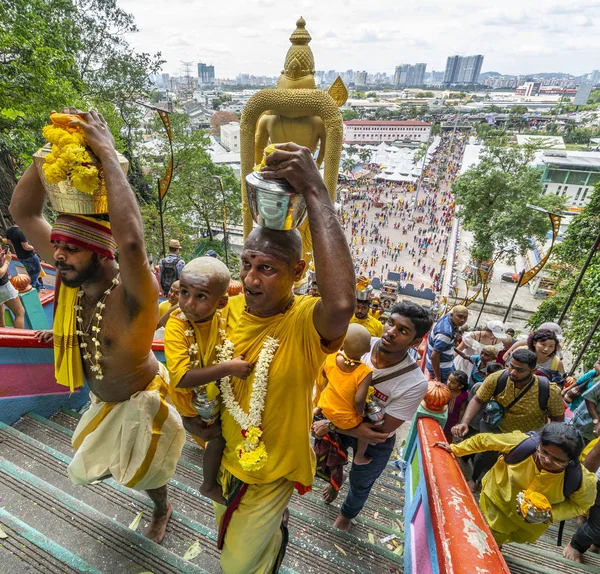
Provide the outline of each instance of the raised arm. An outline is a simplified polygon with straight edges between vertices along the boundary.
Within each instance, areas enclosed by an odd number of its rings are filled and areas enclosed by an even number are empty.
[[[114,145],[114,140],[103,117],[95,112],[77,112],[83,121],[76,120],[69,125],[77,125],[85,133],[89,146],[101,161],[105,179],[108,198],[109,214],[113,236],[118,248],[121,280],[129,297],[145,304],[155,304],[158,296],[158,286],[150,268],[146,253],[141,215],[135,196],[119,164]]]
[[[277,144],[277,150],[267,157],[267,164],[263,169],[262,175],[267,179],[285,178],[305,199],[307,207],[309,226],[313,243],[313,255],[318,286],[322,298],[315,307],[314,324],[320,335],[327,341],[333,341],[344,335],[354,311],[355,303],[355,276],[350,252],[341,227],[338,221],[334,206],[309,149],[292,143]]]
[[[35,165],[32,163],[25,172],[14,189],[9,209],[11,215],[15,221],[44,260],[54,262],[54,249],[50,240],[51,226],[43,215],[43,211],[46,193],[38,174]]]

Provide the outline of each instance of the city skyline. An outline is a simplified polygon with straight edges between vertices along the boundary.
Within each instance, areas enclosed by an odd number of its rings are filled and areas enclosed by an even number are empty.
[[[572,7],[557,3],[538,5],[529,0],[508,0],[501,6],[482,6],[471,1],[461,0],[450,4],[435,0],[423,6],[400,6],[389,0],[382,0],[375,6],[356,0],[320,2],[313,0],[299,0],[293,4],[273,0],[249,1],[230,0],[226,5],[211,5],[189,0],[173,0],[169,3],[145,2],[141,0],[120,0],[117,5],[133,14],[140,31],[127,39],[139,50],[149,52],[161,51],[166,63],[162,70],[172,75],[180,75],[182,61],[196,61],[214,65],[216,78],[233,78],[242,72],[255,75],[276,76],[280,73],[296,19],[302,15],[313,38],[311,43],[317,69],[365,70],[371,73],[384,72],[392,76],[396,66],[404,62],[428,62],[427,71],[444,71],[447,56],[481,54],[486,58],[482,72],[491,71],[514,75],[526,75],[542,71],[582,75],[600,67],[595,55],[600,53],[600,24],[595,16],[600,6],[600,0],[585,0]]]

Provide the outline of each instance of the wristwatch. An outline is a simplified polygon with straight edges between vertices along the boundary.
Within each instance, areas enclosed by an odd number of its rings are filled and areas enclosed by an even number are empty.
[[[596,425],[600,422],[600,420],[596,418],[597,419],[593,419],[592,422],[595,426]]]
[[[331,432],[335,432],[336,428],[334,424],[331,422],[329,422],[328,425],[328,430]]]

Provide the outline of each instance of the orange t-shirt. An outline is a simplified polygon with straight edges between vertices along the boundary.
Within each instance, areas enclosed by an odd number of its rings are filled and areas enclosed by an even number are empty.
[[[363,417],[356,412],[355,405],[355,397],[359,385],[372,370],[362,362],[352,373],[343,372],[337,365],[337,353],[327,356],[323,369],[328,379],[328,384],[322,392],[318,403],[324,416],[340,429],[352,429],[362,422]]]

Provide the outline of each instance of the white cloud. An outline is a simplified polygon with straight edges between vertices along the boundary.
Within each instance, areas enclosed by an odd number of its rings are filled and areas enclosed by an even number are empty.
[[[229,0],[220,3],[203,0],[118,0],[119,6],[134,15],[140,31],[129,38],[135,48],[148,52],[160,51],[166,61],[165,71],[174,74],[180,73],[181,62],[196,59],[214,64],[217,77],[234,77],[241,72],[270,75],[279,75],[289,44],[289,38],[300,15],[306,19],[317,69],[384,71],[391,73],[399,63],[426,62],[428,71],[444,69],[447,56],[481,54],[485,57],[483,69],[515,74],[523,74],[541,71],[560,71],[580,74],[599,67],[596,56],[600,51],[600,26],[597,22],[600,0],[581,0],[577,4],[547,3],[530,0],[505,0],[500,6],[470,0],[426,0],[418,4],[388,0],[370,2],[363,0]]]

